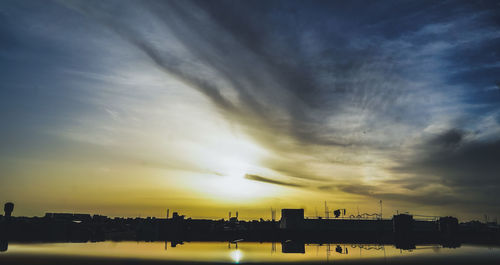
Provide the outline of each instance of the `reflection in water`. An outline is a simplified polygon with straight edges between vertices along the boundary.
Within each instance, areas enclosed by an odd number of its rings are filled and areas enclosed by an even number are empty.
[[[425,257],[441,257],[474,256],[478,258],[486,256],[500,259],[500,249],[474,246],[464,246],[455,249],[445,248],[435,245],[423,245],[411,250],[396,249],[393,245],[337,244],[305,244],[301,242],[289,241],[281,242],[281,251],[277,250],[279,243],[237,242],[186,242],[182,245],[177,242],[107,242],[85,243],[31,243],[27,244],[11,243],[8,251],[0,254],[0,264],[3,256],[14,255],[56,255],[119,258],[135,258],[155,260],[226,262],[228,263],[257,262],[285,262],[289,261],[306,262],[332,262],[336,260],[359,260],[404,258],[411,259]]]
[[[230,255],[233,260],[235,263],[239,263],[242,257],[242,252],[239,250],[234,250],[230,252]]]
[[[344,246],[344,247],[339,246],[341,245],[337,245],[335,249],[336,252],[340,254],[348,254],[348,248]]]
[[[6,240],[0,240],[0,252],[6,252],[8,249],[8,241]]]
[[[305,253],[305,245],[303,242],[287,240],[288,241],[282,242],[282,253]]]

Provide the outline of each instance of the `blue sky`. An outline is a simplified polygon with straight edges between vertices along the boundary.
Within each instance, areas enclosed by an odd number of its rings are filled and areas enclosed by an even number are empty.
[[[179,207],[196,209],[193,199],[239,197],[246,186],[252,186],[242,200],[231,204],[214,200],[206,205],[215,209],[247,204],[249,210],[279,206],[312,208],[326,197],[332,204],[361,205],[369,210],[371,201],[385,200],[390,209],[452,214],[471,218],[484,213],[494,215],[498,210],[500,137],[500,1],[146,1],[1,1],[0,6],[0,115],[3,125],[0,134],[1,193],[32,208],[25,212],[36,214],[39,208],[62,210],[73,208],[132,215],[138,212],[134,208],[150,205],[147,212],[155,212],[165,200]],[[118,199],[129,193],[134,199]],[[207,192],[212,186],[225,188]],[[95,200],[88,199],[88,194],[97,195]]]

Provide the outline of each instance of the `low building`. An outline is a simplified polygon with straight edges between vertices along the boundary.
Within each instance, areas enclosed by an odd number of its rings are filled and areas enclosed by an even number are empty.
[[[282,209],[281,213],[280,228],[281,229],[300,229],[304,228],[304,209]]]

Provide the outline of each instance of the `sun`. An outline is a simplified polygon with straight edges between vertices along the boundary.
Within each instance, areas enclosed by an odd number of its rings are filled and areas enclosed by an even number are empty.
[[[245,167],[242,167],[237,169],[233,169],[224,174],[222,174],[208,178],[206,184],[206,192],[210,194],[214,199],[230,202],[249,202],[261,199],[267,196],[274,195],[277,193],[276,188],[268,184],[246,179],[245,176],[248,172]]]
[[[239,200],[257,198],[265,194],[267,189],[264,184],[259,183],[244,178],[244,173],[241,174],[224,176],[217,178],[210,182],[211,193],[215,194],[217,197],[221,197],[227,199],[235,200]]]
[[[253,202],[269,195],[276,195],[276,188],[269,184],[246,179],[244,175],[251,174],[261,174],[259,173],[270,171],[258,163],[267,152],[250,140],[239,137],[234,139],[229,137],[227,140],[232,144],[221,144],[213,148],[210,153],[206,153],[202,156],[198,157],[197,160],[201,167],[206,169],[211,174],[204,174],[191,183],[196,189],[216,200],[229,203],[234,202]]]

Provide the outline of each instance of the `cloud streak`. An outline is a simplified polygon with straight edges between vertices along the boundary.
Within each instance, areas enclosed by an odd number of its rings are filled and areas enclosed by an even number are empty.
[[[292,187],[306,187],[305,185],[294,183],[280,181],[264,177],[256,175],[249,174],[245,174],[245,179],[272,184],[277,185]]]

